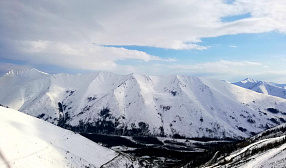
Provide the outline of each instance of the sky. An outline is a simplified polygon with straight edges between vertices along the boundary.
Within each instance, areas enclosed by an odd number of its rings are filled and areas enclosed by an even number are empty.
[[[21,70],[29,68],[35,68],[51,74],[58,73],[69,73],[74,74],[107,71],[119,74],[127,74],[134,73],[148,75],[167,75],[174,74],[212,78],[234,82],[248,77],[261,80],[286,84],[286,0],[280,0],[149,0],[87,0],[83,1],[51,0],[42,1],[30,0],[0,0],[0,76],[11,70]]]

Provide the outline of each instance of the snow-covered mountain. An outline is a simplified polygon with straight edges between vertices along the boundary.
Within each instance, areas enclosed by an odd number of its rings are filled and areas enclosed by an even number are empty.
[[[20,72],[12,71],[0,78],[0,104],[7,106],[58,125],[77,131],[117,134],[130,135],[148,135],[173,136],[223,138],[228,137],[237,138],[246,137],[285,122],[286,118],[286,100],[281,98],[261,94],[221,81],[217,80],[175,75],[165,76],[147,76],[134,74],[124,75],[120,75],[104,72],[80,75],[60,74],[50,75],[34,69]]]
[[[81,167],[85,168],[88,167],[92,168],[99,167],[123,167],[127,166],[142,167],[137,159],[128,157],[127,156],[116,152],[112,150],[99,145],[79,135],[36,118],[27,115],[12,109],[0,107],[0,142],[1,146],[0,151],[0,167],[26,168],[39,167],[59,168],[60,167]]]
[[[232,83],[234,84],[241,87],[252,90],[256,92],[265,94],[274,96],[279,97],[286,99],[286,84],[279,84],[270,82],[258,81],[253,79],[247,78],[243,80],[238,82]]]

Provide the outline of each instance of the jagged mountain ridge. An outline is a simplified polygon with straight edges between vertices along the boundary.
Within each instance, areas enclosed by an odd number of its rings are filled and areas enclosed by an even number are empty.
[[[0,85],[2,89],[0,91],[0,104],[11,107],[23,112],[55,124],[58,124],[77,131],[107,133],[111,134],[172,136],[176,135],[188,137],[200,137],[223,138],[227,137],[236,138],[246,137],[282,123],[286,120],[286,100],[266,95],[262,95],[234,85],[221,81],[217,80],[175,75],[165,76],[147,76],[134,74],[124,75],[117,75],[112,73],[104,72],[80,75],[60,74],[51,75],[32,69],[25,72],[20,72],[8,73],[0,78]]]
[[[0,136],[1,148],[0,167],[13,167],[18,168],[35,167],[49,167],[53,168],[64,167],[80,167],[84,168],[88,167],[92,168],[99,167],[125,167],[123,166],[141,167],[139,160],[126,154],[124,155],[107,148],[99,145],[79,135],[67,130],[58,127],[33,117],[27,115],[15,110],[2,107],[0,107],[0,130],[1,128]]]
[[[247,78],[243,80],[238,82],[232,83],[234,84],[241,87],[252,90],[256,92],[261,93],[278,97],[286,99],[286,84],[279,84],[271,82],[259,81],[253,79]]]

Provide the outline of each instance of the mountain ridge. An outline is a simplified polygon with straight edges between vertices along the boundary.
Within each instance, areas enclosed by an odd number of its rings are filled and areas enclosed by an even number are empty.
[[[148,76],[135,74],[123,75],[118,75],[111,73],[98,73],[79,75],[61,74],[47,75],[37,78],[32,78],[25,81],[26,77],[18,76],[1,76],[0,83],[1,88],[6,88],[0,90],[0,104],[11,107],[28,114],[42,119],[60,126],[82,132],[90,132],[127,135],[176,136],[188,137],[231,138],[239,139],[244,137],[248,137],[269,128],[285,122],[286,118],[286,100],[266,95],[262,95],[234,85],[219,80],[177,75],[163,76]],[[275,109],[275,113],[268,110]]]

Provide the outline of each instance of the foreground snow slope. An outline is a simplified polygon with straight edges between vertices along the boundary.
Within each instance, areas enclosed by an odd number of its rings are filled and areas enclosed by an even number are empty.
[[[121,164],[132,165],[132,161],[109,149],[101,146],[81,136],[70,131],[68,131],[51,124],[11,109],[0,107],[0,151],[3,157],[0,157],[0,167],[8,167],[8,165],[13,168],[42,167],[50,168],[69,167],[99,167],[115,158],[120,159],[118,162]],[[133,166],[138,166],[135,160]]]
[[[257,80],[247,78],[247,79],[238,82],[232,83],[234,84],[241,87],[252,90],[256,92],[265,94],[280,97],[286,99],[286,84],[278,84],[269,82],[259,81],[255,81]]]
[[[246,137],[282,123],[286,121],[286,100],[281,98],[261,94],[221,81],[217,80],[175,75],[165,76],[147,76],[134,74],[124,75],[118,75],[104,72],[80,75],[59,74],[51,75],[33,69],[25,71],[11,71],[0,78],[0,104],[13,108],[46,121],[79,131],[129,135],[149,135],[172,136],[177,135],[189,137],[200,137],[223,138],[228,137],[235,138]]]

